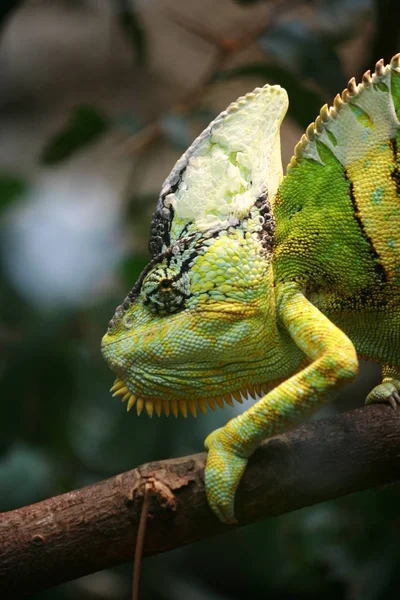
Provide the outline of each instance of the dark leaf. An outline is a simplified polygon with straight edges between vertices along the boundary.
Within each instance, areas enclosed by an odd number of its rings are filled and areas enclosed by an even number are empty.
[[[66,127],[54,136],[46,145],[41,155],[40,159],[43,164],[55,164],[67,158],[77,151],[94,141],[106,132],[110,126],[110,121],[94,107],[86,105],[81,105],[74,108]]]
[[[3,26],[7,16],[9,15],[9,13],[18,8],[21,3],[22,5],[22,0],[3,0],[0,4],[0,27]]]
[[[399,26],[400,12],[400,3],[396,0],[375,0],[375,18],[374,23],[375,39],[370,49],[371,55],[366,57],[365,66],[370,66],[374,64],[377,59],[384,58],[385,62],[389,61],[393,55],[399,51],[400,41],[400,30]]]
[[[149,261],[149,257],[137,256],[131,256],[122,261],[120,268],[121,273],[123,278],[126,283],[126,288],[132,288],[134,284],[138,278],[140,274]]]
[[[146,43],[144,30],[141,21],[133,7],[134,4],[132,0],[118,0],[118,22],[124,34],[132,46],[136,63],[141,64],[145,61],[146,55]]]
[[[314,121],[321,107],[324,103],[323,98],[316,92],[306,87],[289,71],[279,66],[260,63],[255,63],[223,72],[218,75],[218,79],[230,79],[238,77],[249,77],[259,76],[263,78],[266,83],[272,83],[281,85],[288,93],[290,102],[289,103],[288,113],[301,127],[306,128],[310,122]]]
[[[24,180],[17,176],[10,174],[0,174],[0,212],[5,208],[12,202],[17,198],[21,196],[26,192],[27,188],[27,184]]]
[[[69,408],[69,402],[74,398],[75,380],[73,366],[69,351],[73,329],[73,319],[40,317],[36,316],[34,325],[25,324],[23,334],[8,349],[6,359],[3,365],[1,382],[3,393],[9,397],[13,397],[13,401],[0,422],[0,440],[8,441],[9,431],[14,431],[14,439],[18,437],[40,444],[49,444],[55,449],[66,445],[65,438],[65,423]],[[15,382],[22,371],[24,376],[18,379],[18,393],[15,395]]]

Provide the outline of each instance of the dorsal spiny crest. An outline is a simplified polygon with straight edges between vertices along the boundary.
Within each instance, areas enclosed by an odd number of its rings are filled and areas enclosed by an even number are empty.
[[[342,94],[337,94],[331,107],[324,105],[315,121],[308,126],[305,133],[295,148],[293,156],[287,169],[295,168],[300,160],[304,158],[323,163],[318,151],[318,140],[328,146],[344,167],[361,157],[367,148],[391,138],[399,126],[400,107],[396,107],[395,93],[393,86],[400,77],[400,54],[396,54],[391,60],[389,65],[385,65],[382,59],[377,62],[373,75],[368,70],[363,74],[361,83],[357,84],[355,78],[351,78]],[[351,143],[347,142],[351,135]]]

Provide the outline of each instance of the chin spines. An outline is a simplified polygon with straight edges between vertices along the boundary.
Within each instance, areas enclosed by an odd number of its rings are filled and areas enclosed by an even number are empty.
[[[219,408],[223,408],[227,405],[233,407],[235,402],[242,404],[245,401],[258,401],[270,391],[280,382],[272,382],[260,384],[247,384],[241,388],[212,398],[183,400],[173,399],[144,399],[130,392],[125,383],[120,377],[117,377],[110,391],[113,393],[113,397],[122,396],[122,402],[127,402],[127,411],[130,411],[135,405],[138,416],[145,412],[151,417],[156,416],[158,417],[164,414],[168,417],[171,413],[175,418],[181,415],[186,418],[189,414],[195,417],[200,413],[207,414],[208,409],[215,411]]]

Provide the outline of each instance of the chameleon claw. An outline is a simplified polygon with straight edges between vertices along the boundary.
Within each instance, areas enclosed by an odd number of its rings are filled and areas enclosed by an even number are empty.
[[[397,410],[398,406],[400,406],[400,394],[398,390],[394,391],[388,399],[388,400],[390,404],[394,410]]]
[[[400,382],[395,379],[390,380],[385,380],[379,385],[374,388],[367,397],[365,404],[367,405],[376,403],[380,403],[384,402],[389,403],[391,407],[395,410],[400,406]]]

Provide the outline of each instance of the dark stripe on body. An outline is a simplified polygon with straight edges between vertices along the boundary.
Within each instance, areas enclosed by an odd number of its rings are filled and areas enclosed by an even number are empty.
[[[400,168],[398,156],[399,151],[397,142],[396,138],[390,139],[390,146],[393,154],[394,166],[393,170],[391,172],[391,177],[394,182],[396,186],[396,194],[400,199]]]
[[[372,240],[365,229],[360,210],[358,206],[353,183],[347,173],[346,169],[344,169],[345,177],[349,185],[349,195],[353,210],[354,217],[358,224],[362,237],[368,242],[370,253],[374,260],[374,266],[376,274],[382,283],[386,283],[388,280],[385,270],[380,257],[376,250]]]

